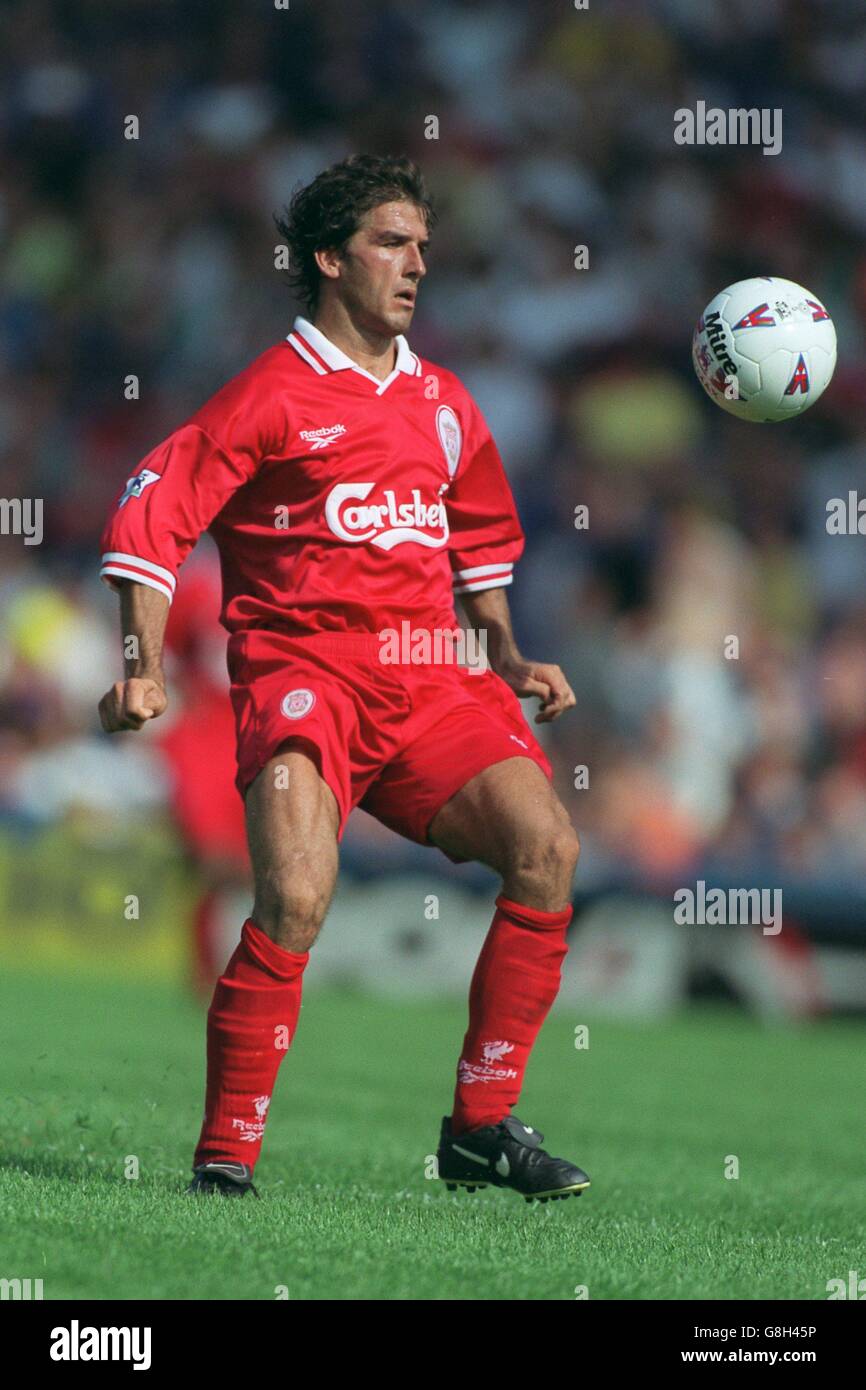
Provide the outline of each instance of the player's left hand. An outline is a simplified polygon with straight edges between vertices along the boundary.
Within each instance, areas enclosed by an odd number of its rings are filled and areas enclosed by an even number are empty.
[[[497,669],[497,673],[520,698],[539,697],[542,701],[540,710],[535,715],[535,723],[549,722],[558,717],[567,709],[576,705],[576,697],[559,665],[531,661],[516,657]]]

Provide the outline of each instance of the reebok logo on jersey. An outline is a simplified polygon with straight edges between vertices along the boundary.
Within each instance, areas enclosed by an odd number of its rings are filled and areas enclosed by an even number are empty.
[[[420,489],[412,488],[410,501],[398,502],[396,492],[388,487],[381,492],[383,502],[365,503],[375,486],[373,482],[337,484],[329,493],[325,507],[325,517],[330,530],[342,540],[354,543],[368,542],[387,551],[407,541],[413,541],[426,547],[437,548],[444,546],[449,536],[446,509],[442,499],[424,503]]]
[[[346,433],[346,428],[342,423],[329,427],[324,427],[314,430],[300,430],[300,438],[309,443],[313,450],[320,450],[325,448],[337,438]]]

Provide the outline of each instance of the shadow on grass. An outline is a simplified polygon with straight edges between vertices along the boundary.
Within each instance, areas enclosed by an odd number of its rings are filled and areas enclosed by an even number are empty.
[[[76,1160],[44,1153],[17,1154],[13,1153],[0,1153],[0,1173],[20,1173],[32,1178],[79,1181],[87,1177],[95,1178],[115,1186],[128,1186],[128,1180],[118,1173],[116,1166],[90,1161],[86,1158]]]
[[[148,1175],[132,1180],[117,1171],[116,1164],[90,1161],[85,1157],[79,1160],[41,1153],[16,1154],[0,1152],[0,1183],[5,1176],[17,1173],[37,1180],[79,1184],[90,1178],[117,1190],[134,1190],[158,1193],[162,1198],[185,1195],[190,1176],[181,1168],[169,1167],[148,1171]]]

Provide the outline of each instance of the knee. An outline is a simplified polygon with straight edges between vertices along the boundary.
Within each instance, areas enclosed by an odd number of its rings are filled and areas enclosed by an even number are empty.
[[[575,872],[580,852],[580,846],[576,830],[567,822],[552,828],[544,840],[540,851],[542,863],[550,875],[559,879],[565,878],[570,882]]]
[[[522,838],[508,857],[509,863],[506,878],[515,879],[533,894],[550,895],[558,899],[569,895],[580,852],[578,836],[570,823],[557,820],[553,823],[537,826],[533,834]]]
[[[294,953],[309,950],[317,937],[326,913],[330,898],[330,891],[308,880],[276,877],[257,885],[253,915],[256,925],[277,944]]]

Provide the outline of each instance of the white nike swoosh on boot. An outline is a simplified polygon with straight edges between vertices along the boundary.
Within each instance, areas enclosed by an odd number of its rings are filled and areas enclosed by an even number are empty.
[[[455,1151],[468,1158],[478,1163],[488,1166],[488,1159],[485,1157],[464,1149],[455,1143],[452,1143],[452,1147]]]

